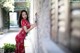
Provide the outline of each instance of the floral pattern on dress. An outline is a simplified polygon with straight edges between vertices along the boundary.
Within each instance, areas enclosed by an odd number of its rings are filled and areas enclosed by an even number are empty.
[[[26,19],[22,19],[21,22],[22,29],[19,33],[18,35],[17,33],[16,39],[15,37],[16,43],[15,53],[25,53],[24,40],[27,34],[26,33],[23,28],[23,26],[26,26],[28,30],[29,29],[31,25],[30,24]]]

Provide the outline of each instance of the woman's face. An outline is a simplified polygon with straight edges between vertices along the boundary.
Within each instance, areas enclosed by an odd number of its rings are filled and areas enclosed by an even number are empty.
[[[22,16],[24,20],[25,18],[26,20],[27,16],[26,12],[22,12]]]

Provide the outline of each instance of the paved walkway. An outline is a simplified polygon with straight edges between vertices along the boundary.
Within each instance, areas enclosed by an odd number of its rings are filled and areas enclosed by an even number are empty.
[[[15,44],[15,36],[16,36],[18,32],[12,32],[8,33],[5,34],[1,35],[0,36],[0,46],[1,48],[4,44],[5,43]],[[30,39],[29,35],[25,40],[25,44],[23,45],[25,45],[25,49],[26,53],[32,53],[32,44],[30,40]]]
[[[67,53],[64,51],[56,44],[48,38],[44,38],[42,42],[42,45],[43,53]]]
[[[48,38],[45,38],[41,40],[41,47],[43,48],[41,48],[43,51],[43,53],[67,53],[64,51],[57,45]],[[18,32],[11,32],[9,33],[5,33],[7,34],[0,35],[0,47],[1,47],[5,44],[3,43],[8,43],[15,44],[15,36],[16,36]],[[25,44],[25,49],[26,53],[34,53],[33,50],[33,45],[31,41],[31,36],[27,36],[29,37],[26,37],[25,42],[24,46]]]

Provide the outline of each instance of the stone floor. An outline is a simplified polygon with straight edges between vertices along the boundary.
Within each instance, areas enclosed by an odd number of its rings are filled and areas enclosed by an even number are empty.
[[[1,48],[4,44],[5,43],[15,44],[15,36],[16,36],[18,32],[12,32],[8,33],[5,33],[7,34],[0,35],[0,46]],[[25,49],[26,53],[32,53],[32,44],[30,40],[30,37],[27,37],[27,39],[25,39],[25,43],[24,46],[25,44]]]
[[[58,45],[53,42],[48,38],[44,38],[40,41],[43,41],[39,44],[41,44],[41,50],[43,50],[43,53],[68,53],[64,51],[58,46]],[[0,35],[0,47],[1,47],[5,44],[3,43],[8,43],[15,44],[15,36],[16,36],[18,32],[8,32],[10,33],[6,33],[2,35]],[[29,37],[26,37],[25,42],[24,46],[25,44],[25,49],[26,53],[36,53],[34,51],[33,44],[31,40],[31,36],[27,36]]]

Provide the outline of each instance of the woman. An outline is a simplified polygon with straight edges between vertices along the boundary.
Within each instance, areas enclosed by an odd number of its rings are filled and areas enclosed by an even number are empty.
[[[24,42],[24,40],[28,32],[35,27],[36,27],[36,24],[34,24],[30,25],[28,18],[29,20],[27,11],[23,10],[22,10],[20,15],[18,23],[20,28],[22,29],[20,30],[19,35],[18,33],[15,39],[16,39],[16,48],[15,53],[25,53]]]

